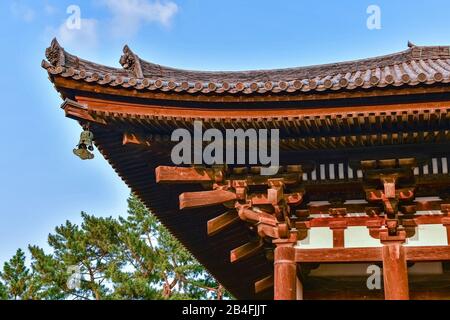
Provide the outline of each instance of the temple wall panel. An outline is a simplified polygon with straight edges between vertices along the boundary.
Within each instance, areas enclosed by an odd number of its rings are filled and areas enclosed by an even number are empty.
[[[407,239],[405,246],[446,246],[448,245],[446,228],[443,225],[431,224],[429,225],[419,225],[416,229],[416,233],[414,237]]]
[[[333,248],[333,235],[332,230],[326,227],[320,227],[316,228],[309,229],[309,233],[307,238],[303,240],[298,242],[297,246],[298,248],[307,249]]]

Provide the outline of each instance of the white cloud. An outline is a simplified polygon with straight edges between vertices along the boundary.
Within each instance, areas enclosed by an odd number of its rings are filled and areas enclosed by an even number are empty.
[[[48,15],[53,15],[55,12],[56,14],[57,8],[47,3],[44,6],[44,12]]]
[[[80,29],[68,28],[66,21],[60,25],[57,29],[51,28],[47,33],[52,37],[56,36],[58,40],[63,47],[67,47],[67,49],[74,49],[79,52],[85,51],[89,51],[96,48],[98,44],[98,24],[97,20],[93,19],[81,19]]]
[[[13,15],[18,18],[28,23],[33,21],[35,17],[35,11],[30,7],[26,5],[20,1],[13,1],[11,4],[10,9]]]
[[[114,33],[119,36],[131,36],[138,32],[142,25],[146,23],[158,23],[166,27],[170,26],[173,18],[178,11],[178,7],[177,4],[171,1],[160,2],[159,0],[154,1],[142,0],[103,0],[102,2],[111,12],[113,16],[112,26],[111,27]]]

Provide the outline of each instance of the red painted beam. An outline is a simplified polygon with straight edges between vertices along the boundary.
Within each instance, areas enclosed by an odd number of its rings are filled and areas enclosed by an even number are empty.
[[[315,262],[320,263],[333,263],[374,262],[382,262],[382,247],[375,247],[373,248],[337,248],[315,249],[302,249],[296,248],[295,260],[299,263],[311,263]],[[425,246],[423,247],[404,247],[407,261],[417,262],[450,261],[450,246]]]
[[[382,261],[381,247],[377,248],[342,248],[320,249],[302,249],[296,248],[295,260],[299,263],[335,263],[358,262],[378,262]]]
[[[406,255],[408,261],[419,262],[431,262],[446,261],[450,261],[450,246],[425,246],[423,247],[405,247]]]

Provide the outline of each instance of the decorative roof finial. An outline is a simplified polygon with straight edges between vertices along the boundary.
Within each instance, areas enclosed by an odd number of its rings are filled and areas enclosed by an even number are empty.
[[[125,45],[123,49],[123,54],[120,59],[120,63],[124,69],[128,70],[134,73],[135,77],[138,78],[144,78],[141,66],[139,57],[135,54],[132,51],[128,46],[129,45]]]
[[[407,44],[409,48],[413,48],[417,46],[416,45],[410,41],[409,40]]]
[[[45,53],[47,59],[54,67],[63,66],[65,65],[65,56],[64,49],[61,47],[56,38],[54,38],[51,43],[50,47],[47,48]]]

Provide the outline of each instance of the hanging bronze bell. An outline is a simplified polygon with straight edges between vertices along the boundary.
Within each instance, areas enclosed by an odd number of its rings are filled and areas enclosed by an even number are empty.
[[[78,144],[76,149],[73,149],[73,153],[77,156],[83,160],[89,160],[94,158],[94,154],[90,152],[94,150],[93,143],[93,139],[94,137],[92,132],[88,130],[84,130],[81,134],[79,144]]]

